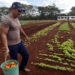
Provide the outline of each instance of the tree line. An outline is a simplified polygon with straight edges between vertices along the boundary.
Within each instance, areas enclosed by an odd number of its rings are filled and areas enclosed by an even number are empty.
[[[61,16],[62,15],[63,16],[67,14],[61,14],[61,10],[57,7],[56,6],[55,4],[46,6],[38,6],[28,5],[22,4],[22,5],[25,10],[25,12],[20,15],[19,19],[22,20],[45,20],[43,19],[48,20],[55,20],[58,18],[56,17],[60,15]],[[11,8],[4,7],[0,7],[0,17],[5,14],[5,15],[9,13],[10,13],[11,9]],[[71,10],[67,15],[74,16],[75,16],[75,7],[72,7]]]

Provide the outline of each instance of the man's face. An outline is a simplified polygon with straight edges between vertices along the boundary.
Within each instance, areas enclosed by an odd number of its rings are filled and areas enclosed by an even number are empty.
[[[13,9],[12,12],[13,12],[13,16],[16,18],[20,16],[21,12],[19,9]]]

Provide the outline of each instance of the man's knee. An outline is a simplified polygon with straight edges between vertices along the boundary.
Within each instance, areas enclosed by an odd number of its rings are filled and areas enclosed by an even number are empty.
[[[25,58],[27,58],[28,60],[29,56],[29,53],[24,53],[22,57]]]

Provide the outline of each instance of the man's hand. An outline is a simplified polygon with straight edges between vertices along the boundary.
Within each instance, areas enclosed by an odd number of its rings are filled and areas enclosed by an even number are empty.
[[[9,48],[6,48],[5,55],[5,60],[6,62],[8,55],[9,57]]]
[[[26,38],[29,42],[30,40],[30,39],[27,35]]]
[[[30,39],[27,35],[22,28],[20,28],[20,32],[24,35],[27,40],[30,41]]]

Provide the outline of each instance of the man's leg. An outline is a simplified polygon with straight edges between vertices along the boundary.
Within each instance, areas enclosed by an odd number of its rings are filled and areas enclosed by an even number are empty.
[[[8,46],[9,50],[9,52],[11,59],[17,60],[18,46],[16,45],[11,45],[13,46]]]
[[[22,57],[22,61],[20,66],[20,70],[25,70],[25,68],[27,64],[29,58],[29,54],[26,47],[25,46],[21,40],[20,50],[19,48],[19,53],[20,53]]]

